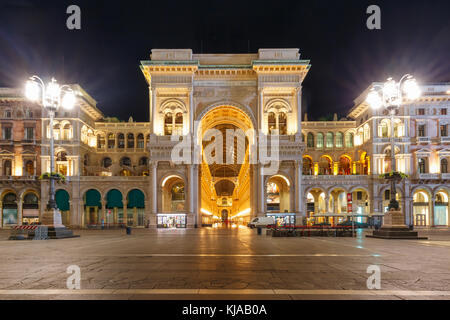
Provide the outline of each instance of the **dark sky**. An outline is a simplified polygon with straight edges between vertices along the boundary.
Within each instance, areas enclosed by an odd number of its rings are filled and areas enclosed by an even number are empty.
[[[127,120],[130,115],[137,121],[148,121],[148,88],[139,68],[140,60],[148,60],[151,48],[192,48],[195,53],[239,53],[256,52],[258,48],[299,48],[303,59],[310,59],[312,67],[304,83],[305,102],[311,120],[333,112],[343,116],[351,107],[354,99],[372,82],[384,80],[389,76],[399,77],[405,73],[412,73],[421,82],[450,82],[450,1],[416,0],[367,1],[363,0],[305,1],[248,1],[244,0],[174,1],[163,0],[153,1],[52,1],[0,0],[0,87],[20,87],[31,73],[46,77],[54,76],[62,83],[78,83],[98,101],[99,107],[105,114]],[[79,32],[66,29],[66,8],[72,4],[80,5],[82,14],[82,28]],[[371,31],[366,28],[366,8],[371,4],[379,4],[382,15],[382,30]]]

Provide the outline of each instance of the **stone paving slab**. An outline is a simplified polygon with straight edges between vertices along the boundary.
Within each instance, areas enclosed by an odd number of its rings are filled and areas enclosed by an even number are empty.
[[[204,229],[156,230],[145,229],[133,230],[132,236],[127,236],[123,230],[76,230],[81,238],[41,241],[8,241],[9,231],[0,230],[0,289],[65,289],[67,277],[66,268],[70,265],[78,265],[81,269],[81,289],[212,289],[223,290],[236,289],[343,290],[342,294],[298,295],[273,294],[271,299],[349,299],[348,290],[366,290],[367,266],[380,265],[382,290],[431,291],[450,291],[450,230],[422,231],[430,239],[426,241],[409,241],[370,239],[359,233],[357,238],[275,238],[257,235],[255,230],[243,229]],[[141,294],[109,295],[103,291],[97,295],[35,295],[31,294],[13,295],[1,294],[0,299],[20,298],[33,299],[79,299],[83,296],[92,299],[179,299],[214,299],[195,295],[149,295]],[[355,299],[411,299],[417,296],[360,296],[356,295]],[[266,299],[267,295],[244,295],[241,299]],[[432,299],[446,299],[450,297],[433,296]],[[225,296],[221,294],[213,297],[221,300]]]

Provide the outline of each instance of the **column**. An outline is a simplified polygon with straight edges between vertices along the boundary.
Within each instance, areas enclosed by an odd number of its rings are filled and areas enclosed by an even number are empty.
[[[433,227],[434,225],[434,213],[435,215],[434,208],[435,210],[434,206],[436,199],[434,195],[431,197],[431,201],[429,205],[430,209],[429,207],[429,225],[427,226]]]
[[[303,206],[302,181],[302,160],[299,160],[295,162],[295,207],[296,221],[296,225],[302,225],[303,223],[303,217],[307,216],[303,210]]]
[[[251,191],[250,189],[251,195],[251,202],[252,218],[258,216],[258,186],[258,181],[257,174],[258,176],[257,168],[257,164],[251,164]]]
[[[150,95],[151,99],[150,97],[151,113],[151,133],[155,133],[155,122],[157,113],[156,110],[156,89],[153,87],[149,87]]]
[[[23,209],[22,211],[23,206],[23,202],[22,197],[20,197],[18,203],[17,221],[17,225],[22,225],[23,221]]]
[[[265,216],[265,189],[264,176],[262,173],[262,165],[258,163],[257,168],[257,173],[258,181],[257,185],[258,193],[258,216]]]
[[[194,115],[193,96],[193,88],[190,88],[189,91],[189,124],[188,124],[190,129],[189,131],[192,135],[193,138],[194,128]]]
[[[123,203],[123,223],[126,225],[124,226],[128,226],[128,219],[127,204],[125,200]],[[118,207],[117,211],[119,209]]]
[[[301,130],[302,108],[302,103],[301,99],[302,99],[302,86],[298,87],[296,91],[297,95],[297,115],[296,113],[297,119],[297,134],[301,136]]]
[[[151,165],[151,214],[157,215],[157,161],[151,161],[150,165]]]
[[[265,129],[264,119],[263,114],[264,116],[264,111],[263,104],[264,106],[263,99],[263,89],[261,88],[259,88],[258,103],[259,107],[258,114],[259,124],[259,128],[261,131],[264,127]]]
[[[201,190],[199,190],[199,182],[198,184],[199,176],[199,165],[195,164],[190,164],[192,165],[188,165],[188,173],[189,195],[189,202],[188,213],[187,220],[188,218],[187,224],[196,227],[201,226],[201,216],[200,209],[199,205],[201,205]]]

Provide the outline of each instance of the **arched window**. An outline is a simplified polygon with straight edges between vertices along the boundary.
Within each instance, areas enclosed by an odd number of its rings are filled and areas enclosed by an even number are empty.
[[[282,112],[281,111],[278,115],[279,135],[286,135],[287,133],[287,118],[286,113]]]
[[[165,115],[164,122],[164,134],[167,135],[172,135],[173,129],[172,124],[173,120],[173,116],[171,112],[167,112]]]
[[[88,130],[87,128],[84,124],[81,129],[81,141],[86,144],[88,144],[88,134],[87,136]]]
[[[302,132],[302,141],[304,144],[305,140],[305,136]]]
[[[105,168],[109,168],[112,164],[112,162],[111,158],[107,157],[103,158],[102,162],[102,166]]]
[[[129,133],[127,136],[127,148],[134,148],[134,135],[133,133]]]
[[[118,148],[123,149],[125,146],[125,138],[123,133],[119,133],[118,136]]]
[[[310,148],[314,148],[314,137],[313,132],[312,134],[311,132],[307,134],[307,147]]]
[[[131,162],[130,158],[126,157],[122,157],[124,158],[121,158],[120,163],[121,166],[126,166],[130,167],[131,166]]]
[[[139,148],[143,149],[144,147],[144,136],[141,132],[139,135],[138,133],[137,140],[137,148]]]
[[[63,140],[70,140],[72,137],[71,130],[72,132],[72,127],[70,123],[66,123],[63,128],[62,137]]]
[[[97,148],[101,149],[105,147],[105,137],[106,136],[98,134],[100,135],[97,135]]]
[[[349,132],[348,132],[345,137],[345,144],[347,148],[351,148],[353,147],[353,143],[354,137],[353,133]]]
[[[332,173],[332,164],[331,159],[325,156],[323,156],[320,158],[319,167],[319,174],[324,175],[331,175]]]
[[[108,149],[112,149],[115,148],[115,135],[113,133],[109,133],[108,136]]]
[[[54,139],[56,140],[60,140],[60,125],[59,123],[55,123],[53,127],[53,131]]]
[[[83,160],[83,162],[84,166],[88,166],[89,164],[89,155],[87,154],[85,154]]]
[[[341,132],[337,132],[339,133],[336,133],[336,147],[338,148],[342,148],[343,146],[343,134]]]
[[[324,144],[324,140],[323,133],[319,133],[317,134],[316,147],[319,148],[323,148]]]
[[[139,165],[142,166],[147,166],[148,164],[148,158],[146,157],[141,157],[139,160]]]
[[[6,176],[11,176],[12,174],[12,165],[11,160],[5,160],[3,164],[3,175]]]
[[[68,175],[68,165],[67,154],[65,151],[61,151],[57,153],[56,158],[56,172],[57,172],[63,175]]]
[[[33,176],[35,175],[34,168],[34,162],[30,160],[28,160],[25,165],[26,174],[29,176]]]
[[[334,139],[334,137],[333,133],[329,132],[326,135],[326,148],[333,148],[334,144],[333,137]]]
[[[175,127],[174,134],[177,135],[182,135],[183,133],[183,114],[180,112],[178,112],[175,117]]]
[[[57,157],[56,161],[67,161],[67,153],[63,151],[61,151],[57,153]]]
[[[384,119],[384,120],[381,121],[378,127],[378,133],[379,137],[384,138],[390,137],[389,136],[389,120]]]
[[[364,142],[367,142],[370,138],[370,126],[367,124],[365,124],[364,127]]]
[[[420,173],[422,174],[427,173],[426,166],[426,160],[424,158],[420,158],[418,162],[419,172]]]
[[[394,121],[394,137],[403,137],[404,135],[404,126],[402,121],[398,119]]]
[[[351,162],[349,158],[345,156],[341,156],[339,161],[338,174],[341,175],[350,175],[351,173]]]
[[[442,158],[440,164],[441,169],[440,172],[443,173],[448,173],[448,160],[446,158]]]
[[[313,171],[313,166],[311,158],[305,157],[303,159],[303,175],[312,175]]]
[[[273,131],[274,130],[276,129],[276,118],[275,113],[271,112],[268,115],[268,130],[271,135]]]

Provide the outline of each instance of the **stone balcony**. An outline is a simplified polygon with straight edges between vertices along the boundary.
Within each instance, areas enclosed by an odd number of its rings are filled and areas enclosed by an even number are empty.
[[[441,142],[442,144],[446,143],[450,143],[450,136],[446,137],[441,137]]]

